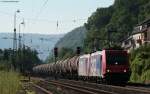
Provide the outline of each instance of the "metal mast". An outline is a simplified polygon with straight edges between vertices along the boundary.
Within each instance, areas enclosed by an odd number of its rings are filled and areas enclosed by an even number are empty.
[[[16,51],[17,49],[17,44],[16,31],[16,16],[18,12],[19,14],[20,10],[16,10],[18,11],[15,11],[14,18],[14,29],[13,42],[13,51]]]

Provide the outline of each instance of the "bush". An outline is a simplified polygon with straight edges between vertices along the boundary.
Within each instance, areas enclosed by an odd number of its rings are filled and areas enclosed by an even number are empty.
[[[132,73],[130,79],[130,81],[135,82],[142,83],[150,80],[150,45],[145,45],[147,46],[142,46],[139,48],[135,50],[131,53],[131,69]]]
[[[1,61],[0,62],[0,71],[7,71],[11,69],[11,62],[9,61],[3,60]]]
[[[150,69],[146,71],[145,71],[142,76],[141,78],[145,81],[149,81],[150,79]]]

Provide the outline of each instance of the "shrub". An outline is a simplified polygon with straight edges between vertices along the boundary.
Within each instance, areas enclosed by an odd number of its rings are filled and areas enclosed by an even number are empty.
[[[130,81],[135,82],[142,83],[150,80],[150,45],[144,45],[146,46],[141,46],[141,47],[133,51],[132,50],[131,57],[131,69],[132,73],[131,74]]]

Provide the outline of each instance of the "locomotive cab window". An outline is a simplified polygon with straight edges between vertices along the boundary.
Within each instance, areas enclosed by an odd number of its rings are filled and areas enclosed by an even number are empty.
[[[121,53],[117,52],[119,53],[115,53],[107,52],[106,55],[106,60],[107,64],[114,65],[123,65],[128,63],[127,60],[128,62],[128,58],[126,54]]]

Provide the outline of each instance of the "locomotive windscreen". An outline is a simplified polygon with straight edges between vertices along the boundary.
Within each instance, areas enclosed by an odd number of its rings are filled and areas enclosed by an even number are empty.
[[[114,65],[123,65],[128,63],[128,56],[126,52],[127,51],[106,51],[106,60],[107,64]]]

